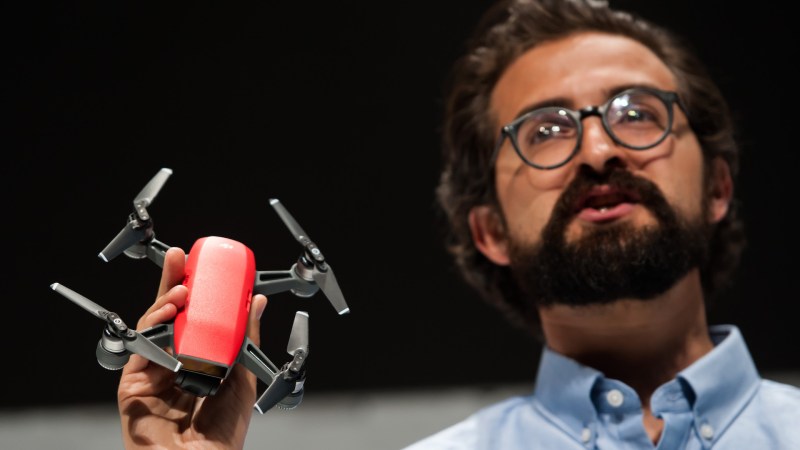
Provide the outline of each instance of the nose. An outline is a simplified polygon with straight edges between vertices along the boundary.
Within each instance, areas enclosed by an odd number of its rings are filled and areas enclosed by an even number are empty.
[[[606,131],[600,118],[596,116],[583,118],[583,133],[580,144],[580,148],[575,157],[578,166],[588,166],[598,173],[602,173],[612,166],[625,166],[628,162],[626,157],[627,153],[624,148],[617,144]]]

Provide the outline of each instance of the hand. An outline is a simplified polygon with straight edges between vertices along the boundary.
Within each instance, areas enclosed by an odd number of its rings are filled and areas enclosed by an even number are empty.
[[[175,373],[140,356],[133,354],[123,369],[118,389],[118,403],[121,419],[123,441],[126,449],[145,448],[242,449],[256,400],[257,379],[254,375],[238,363],[214,395],[201,398],[185,392],[174,384]],[[170,248],[166,254],[156,302],[146,311],[137,324],[138,331],[173,319],[186,300],[189,291],[182,284],[184,276],[185,252],[179,248]],[[266,297],[259,294],[252,299],[247,335],[256,345],[260,344],[260,317],[267,303]]]

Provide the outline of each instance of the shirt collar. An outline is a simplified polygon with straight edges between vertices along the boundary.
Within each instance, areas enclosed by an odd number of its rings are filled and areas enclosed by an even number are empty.
[[[720,436],[742,410],[758,389],[760,377],[739,328],[732,325],[718,325],[710,327],[710,335],[715,346],[713,350],[679,373],[678,377],[687,382],[694,394],[693,410],[696,418],[695,427],[699,429],[705,424],[711,425],[715,436]]]
[[[566,432],[576,437],[580,436],[584,428],[595,421],[596,412],[591,396],[592,389],[596,382],[603,378],[602,372],[581,364],[546,347],[544,347],[541,357],[534,392],[534,397],[544,408],[543,413],[550,416],[554,423],[559,426]]]
[[[717,325],[709,328],[711,339],[715,346],[710,352],[679,373],[677,377],[689,384],[693,394],[693,408],[696,419],[695,427],[699,428],[706,424],[711,425],[716,432],[715,436],[721,435],[750,399],[757,389],[760,377],[739,329],[732,325]],[[534,392],[535,401],[545,408],[543,413],[551,417],[554,423],[573,436],[579,437],[589,423],[595,422],[596,411],[591,396],[594,384],[606,380],[602,373],[545,347],[541,356]]]

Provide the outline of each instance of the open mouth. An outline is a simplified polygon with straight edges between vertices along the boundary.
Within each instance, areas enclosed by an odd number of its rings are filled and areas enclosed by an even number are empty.
[[[636,192],[628,190],[620,189],[607,185],[601,185],[594,187],[580,197],[576,203],[575,210],[576,214],[585,209],[590,209],[602,212],[613,209],[622,204],[633,204],[641,202],[641,198]]]

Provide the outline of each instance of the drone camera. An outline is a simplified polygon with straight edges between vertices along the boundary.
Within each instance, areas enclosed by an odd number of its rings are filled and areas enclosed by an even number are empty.
[[[174,382],[182,389],[199,397],[204,397],[214,395],[221,384],[222,378],[217,377],[202,373],[186,370],[180,370]]]
[[[210,361],[183,355],[180,355],[176,358],[182,363],[182,367],[176,378],[175,383],[185,390],[199,396],[214,395],[222,381],[228,374],[230,368]]]

